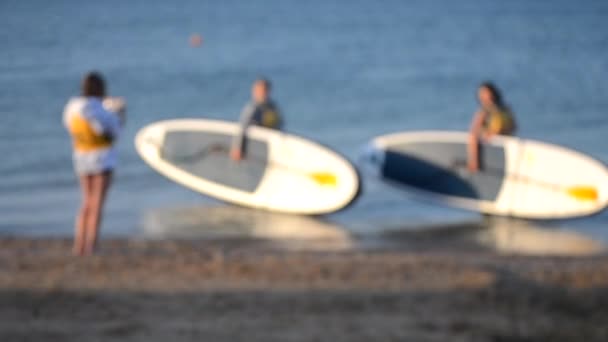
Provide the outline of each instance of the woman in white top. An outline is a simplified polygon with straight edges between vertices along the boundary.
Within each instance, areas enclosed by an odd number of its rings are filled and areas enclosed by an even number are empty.
[[[107,191],[111,183],[112,174],[117,162],[117,153],[114,146],[120,133],[124,120],[125,102],[119,98],[106,98],[105,83],[101,75],[95,72],[86,74],[82,82],[82,96],[71,98],[66,105],[63,115],[64,124],[72,138],[73,148],[73,160],[75,171],[79,178],[83,201],[76,219],[73,252],[76,256],[90,255],[95,251],[102,211]]]

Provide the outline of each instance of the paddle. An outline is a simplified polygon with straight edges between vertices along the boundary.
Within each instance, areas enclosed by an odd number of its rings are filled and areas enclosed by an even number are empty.
[[[337,186],[337,177],[333,173],[320,171],[310,172],[288,166],[280,163],[268,161],[268,164],[287,171],[305,176],[311,179],[321,186]],[[188,155],[172,155],[171,160],[181,163],[192,163],[201,160],[211,154],[218,154],[229,155],[230,148],[222,144],[212,144]],[[248,161],[260,163],[265,163],[267,161],[255,156],[251,155],[244,159]],[[161,158],[166,159],[164,156],[163,149],[160,147],[160,154]],[[234,163],[239,163],[239,161],[234,161]]]
[[[509,173],[511,174],[504,173],[500,169],[483,167],[478,172],[485,173],[497,177],[504,177],[516,181],[532,184],[555,191],[564,193],[580,201],[597,201],[599,198],[598,188],[588,185],[574,185],[568,186],[550,183],[545,181],[522,175]],[[463,168],[472,175],[475,175],[468,170],[466,161],[457,161],[454,165],[454,167],[459,169]]]

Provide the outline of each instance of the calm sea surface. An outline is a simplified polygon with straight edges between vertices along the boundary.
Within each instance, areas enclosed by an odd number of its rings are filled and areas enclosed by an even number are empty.
[[[275,81],[274,97],[284,110],[288,130],[329,145],[355,161],[369,138],[394,131],[432,129],[466,130],[475,107],[475,89],[482,80],[495,80],[518,116],[521,136],[569,146],[608,163],[608,0],[561,1],[491,1],[473,0],[451,1],[320,1],[261,0],[257,1],[107,1],[99,2],[2,0],[0,8],[0,234],[70,235],[80,196],[72,169],[70,141],[61,123],[62,108],[69,97],[77,94],[81,76],[93,68],[107,76],[110,93],[128,99],[128,125],[119,146],[121,162],[107,205],[103,231],[107,235],[138,234],[152,230],[170,231],[183,210],[206,212],[196,225],[203,227],[209,222],[229,222],[231,208],[170,182],[149,168],[136,154],[132,138],[140,127],[163,118],[200,117],[235,120],[248,97],[251,80],[262,74]],[[414,201],[405,194],[366,178],[364,194],[353,207],[323,219],[359,233],[397,226],[415,227],[425,223],[479,220],[479,215]],[[551,229],[577,231],[608,241],[608,212],[590,218],[543,224]],[[291,224],[268,214],[257,225]],[[205,40],[200,48],[189,47],[188,39],[195,32]]]

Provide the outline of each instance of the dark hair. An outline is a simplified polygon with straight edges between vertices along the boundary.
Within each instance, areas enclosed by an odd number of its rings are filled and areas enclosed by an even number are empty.
[[[489,81],[485,81],[480,84],[479,89],[484,88],[488,89],[492,95],[492,97],[497,106],[504,106],[503,97],[501,92],[498,88],[493,82]]]
[[[101,74],[95,71],[93,71],[86,74],[82,81],[81,88],[82,96],[89,97],[98,97],[102,98],[106,95],[106,91],[105,82]]]
[[[263,83],[267,90],[271,90],[272,86],[272,84],[270,80],[264,77],[258,77],[255,81],[254,83],[258,83],[259,82]]]

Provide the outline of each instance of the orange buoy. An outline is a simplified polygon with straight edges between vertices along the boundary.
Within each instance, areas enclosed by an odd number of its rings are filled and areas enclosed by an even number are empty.
[[[203,39],[201,35],[199,34],[192,34],[190,37],[189,41],[191,47],[199,47],[202,45],[203,41]]]

